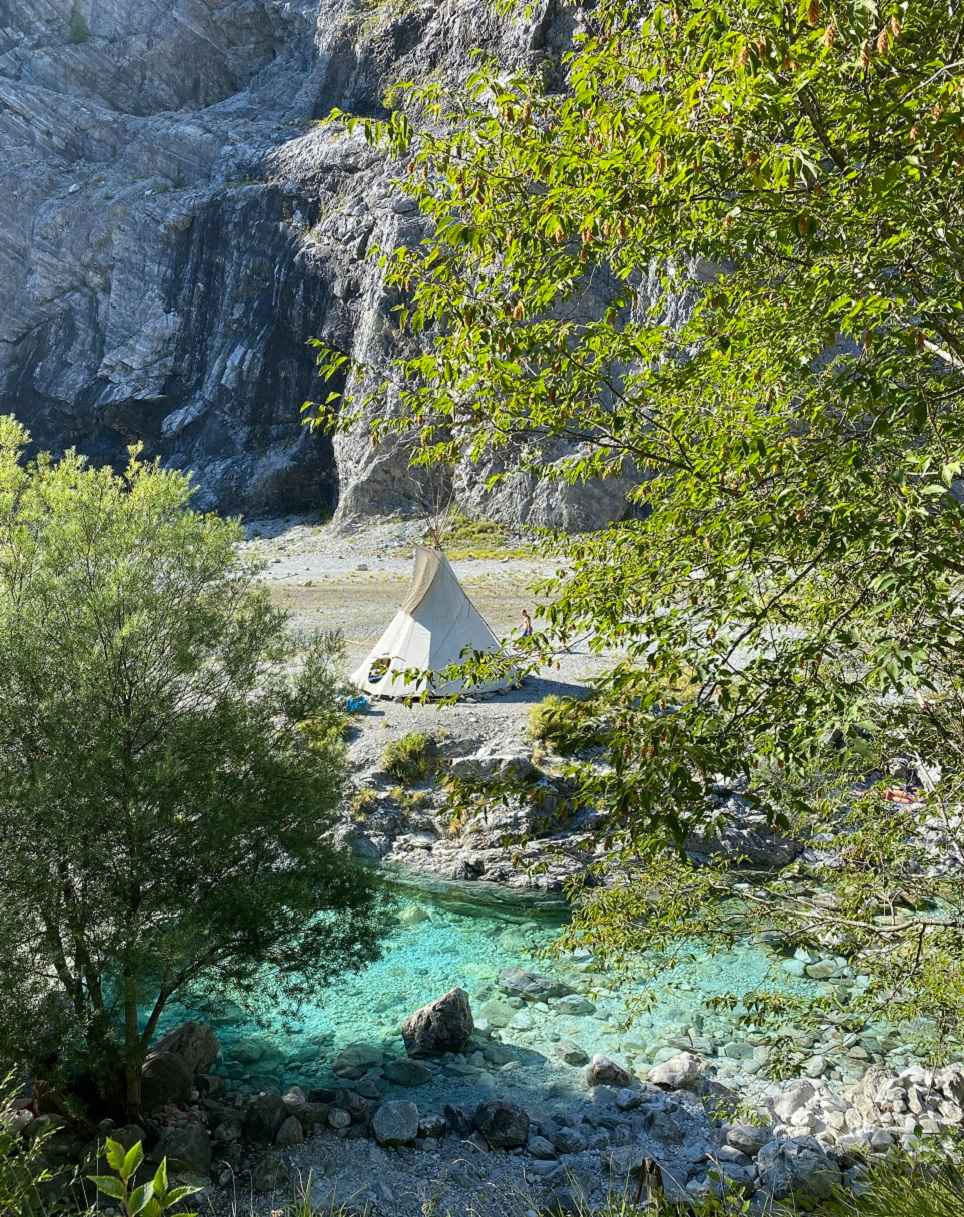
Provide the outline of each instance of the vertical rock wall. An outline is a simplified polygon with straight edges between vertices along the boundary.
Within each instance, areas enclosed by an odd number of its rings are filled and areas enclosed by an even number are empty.
[[[421,220],[391,186],[391,169],[359,139],[315,125],[333,104],[356,113],[375,113],[391,80],[431,72],[456,83],[470,70],[472,49],[487,44],[513,65],[560,55],[570,28],[551,1],[515,22],[462,0],[420,4],[402,0],[0,0],[0,410],[17,413],[43,448],[76,446],[96,460],[121,461],[132,441],[195,475],[199,505],[252,514],[337,507],[345,520],[418,506],[420,498],[402,450],[372,447],[363,428],[333,443],[301,427],[299,406],[319,390],[308,338],[323,335],[365,362],[377,380],[399,348],[384,283],[366,254],[372,245],[419,237]],[[495,501],[480,501],[472,475],[457,478],[462,502],[506,519],[587,527],[622,513],[623,486],[574,494],[515,484]]]

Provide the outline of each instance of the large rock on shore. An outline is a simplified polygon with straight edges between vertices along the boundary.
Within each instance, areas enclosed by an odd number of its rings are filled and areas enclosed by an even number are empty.
[[[375,1113],[372,1123],[372,1131],[378,1143],[388,1147],[404,1145],[414,1141],[418,1134],[419,1126],[419,1112],[415,1103],[407,1101],[390,1101],[382,1104]]]
[[[814,1137],[802,1137],[787,1140],[775,1139],[763,1146],[757,1157],[760,1190],[775,1201],[792,1198],[794,1207],[809,1212],[828,1199],[842,1183],[841,1169]]]
[[[212,1028],[205,1023],[191,1020],[182,1024],[159,1039],[154,1046],[153,1053],[173,1053],[181,1058],[192,1074],[207,1072],[220,1054],[220,1043]]]
[[[437,1055],[447,1052],[461,1052],[468,1044],[474,1028],[474,1024],[467,993],[457,986],[441,997],[416,1011],[405,1020],[402,1029],[402,1035],[406,1050],[411,1055]]]
[[[526,1111],[514,1104],[499,1100],[490,1100],[479,1105],[474,1116],[474,1124],[492,1149],[508,1149],[519,1148],[525,1145],[528,1138],[530,1121]]]
[[[144,1111],[150,1112],[169,1104],[183,1104],[190,1101],[193,1088],[193,1073],[180,1055],[170,1052],[153,1053],[144,1064],[142,1072],[142,1102]]]

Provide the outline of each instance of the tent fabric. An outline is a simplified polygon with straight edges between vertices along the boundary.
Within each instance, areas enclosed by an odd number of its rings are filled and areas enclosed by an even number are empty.
[[[376,696],[399,698],[422,695],[426,688],[426,680],[406,679],[405,671],[437,673],[465,658],[465,651],[494,652],[502,649],[494,633],[464,592],[445,555],[434,549],[417,547],[412,582],[408,595],[390,624],[364,662],[352,675],[352,683],[365,692]],[[432,679],[428,691],[431,696],[444,697],[461,692],[466,683],[461,680]],[[508,680],[500,679],[468,688],[471,695],[497,691],[509,687]]]

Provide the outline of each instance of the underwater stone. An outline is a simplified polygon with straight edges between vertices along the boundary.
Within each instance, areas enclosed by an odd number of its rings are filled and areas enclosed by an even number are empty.
[[[596,1007],[589,1000],[578,994],[568,994],[554,1001],[553,1008],[558,1012],[572,1016],[587,1016],[596,1013]]]
[[[232,1045],[230,1052],[231,1057],[242,1064],[254,1064],[261,1060],[264,1054],[264,1047],[259,1041],[251,1039],[241,1039]]]
[[[503,1028],[509,1025],[516,1013],[516,1009],[501,998],[494,998],[485,1002],[480,1011],[481,1016],[493,1028]]]
[[[508,995],[522,998],[527,1001],[536,1001],[562,997],[574,993],[573,989],[560,980],[529,972],[519,968],[511,968],[503,971],[500,975],[498,981],[499,988]]]
[[[383,1074],[388,1081],[400,1086],[413,1087],[423,1085],[431,1081],[433,1076],[432,1071],[419,1061],[403,1058],[388,1062],[383,1069]]]

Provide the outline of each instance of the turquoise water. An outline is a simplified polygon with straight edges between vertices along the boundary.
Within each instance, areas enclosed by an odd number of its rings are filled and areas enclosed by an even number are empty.
[[[654,982],[618,981],[598,971],[591,957],[539,958],[562,924],[563,911],[506,902],[504,894],[497,903],[474,902],[473,893],[452,889],[401,893],[399,926],[385,944],[382,958],[359,974],[347,975],[293,1017],[269,1014],[260,1024],[223,995],[168,1008],[162,1030],[193,1016],[214,1023],[223,1047],[217,1068],[237,1089],[252,1090],[300,1085],[307,1088],[344,1085],[331,1074],[332,1059],[345,1045],[362,1042],[379,1048],[388,1056],[405,1054],[398,1028],[407,1014],[457,985],[469,993],[474,1014],[484,1027],[492,998],[502,1001],[500,1017],[506,1019],[505,1003],[495,985],[500,972],[514,966],[560,977],[586,997],[588,1012],[571,1013],[544,1003],[509,1012],[509,1025],[492,1024],[511,1051],[511,1060],[433,1063],[434,1078],[414,1094],[420,1104],[474,1099],[497,1086],[500,1095],[523,1090],[531,1103],[533,1090],[549,1100],[581,1087],[582,1069],[559,1061],[554,1045],[570,1039],[590,1055],[603,1052],[641,1070],[685,1047],[688,1037],[710,1037],[717,1043],[745,1037],[732,1016],[707,1009],[707,999],[727,992],[741,996],[776,985],[803,993],[820,991],[822,986],[788,977],[766,950],[743,945],[711,958],[689,957]],[[379,1083],[383,1093],[398,1089]]]

